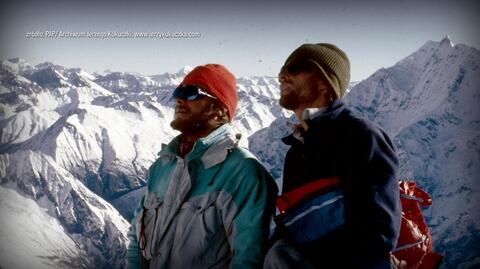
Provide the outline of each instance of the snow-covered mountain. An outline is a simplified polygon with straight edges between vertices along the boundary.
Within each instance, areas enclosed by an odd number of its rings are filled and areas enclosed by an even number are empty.
[[[2,218],[0,232],[0,268],[32,267],[39,263],[46,267],[121,267],[127,244],[128,222],[143,192],[146,172],[155,159],[162,145],[178,134],[168,126],[172,119],[174,103],[170,93],[192,68],[187,66],[177,72],[150,76],[125,72],[108,72],[90,74],[79,68],[67,68],[47,62],[34,66],[19,58],[2,61],[0,67],[0,213],[10,218]],[[447,267],[478,265],[480,252],[476,243],[480,239],[477,207],[479,190],[479,116],[477,107],[479,95],[479,51],[463,45],[453,46],[448,38],[440,42],[429,41],[418,51],[389,68],[380,70],[367,79],[353,86],[346,100],[360,113],[383,126],[394,138],[401,160],[401,178],[414,179],[432,194],[434,205],[426,212],[437,249],[447,255]],[[234,121],[234,128],[242,135],[241,145],[248,146],[266,166],[275,178],[281,180],[283,161],[287,148],[279,139],[290,132],[286,122],[294,120],[293,115],[278,106],[279,84],[275,77],[246,77],[237,79],[239,102]],[[33,226],[23,224],[31,216]],[[23,240],[14,248],[9,248],[16,240]]]
[[[129,224],[112,206],[89,190],[70,173],[58,165],[51,157],[39,152],[24,150],[0,155],[0,190],[2,194],[0,200],[0,210],[2,217],[0,252],[0,264],[2,268],[36,268],[40,266],[46,268],[90,268],[94,267],[103,268],[119,268],[123,266],[126,252],[125,246],[128,242],[126,234]]]
[[[169,125],[173,116],[174,101],[171,97],[171,92],[192,68],[186,67],[173,74],[167,73],[148,77],[133,73],[117,72],[92,75],[79,68],[66,68],[48,62],[33,66],[20,58],[3,61],[0,67],[0,154],[1,188],[20,203],[29,204],[22,211],[29,209],[48,212],[37,218],[49,222],[42,224],[59,233],[59,240],[52,243],[52,250],[58,242],[58,256],[65,257],[57,261],[57,265],[72,266],[121,267],[127,243],[125,237],[128,226],[127,222],[118,216],[119,211],[128,221],[142,194],[146,172],[155,159],[162,143],[166,143],[177,134]],[[242,145],[247,146],[249,136],[260,128],[267,127],[278,116],[287,116],[288,112],[281,110],[276,103],[278,97],[278,83],[274,77],[239,78],[239,102],[234,128],[244,136]],[[6,215],[13,215],[16,209],[11,203],[6,203],[2,208]],[[17,235],[12,231],[3,230],[6,238],[13,239]],[[10,267],[17,263],[3,263],[9,259],[0,259],[0,267]],[[119,238],[117,244],[109,241],[115,233]],[[29,227],[24,227],[16,232],[22,233]],[[32,202],[27,199],[32,199],[37,208],[31,208]],[[74,215],[67,218],[63,211]],[[94,234],[91,229],[101,229]],[[74,261],[74,255],[82,258]],[[73,188],[82,190],[72,192]],[[13,196],[12,190],[19,194]],[[40,245],[31,245],[34,249]],[[49,188],[50,184],[57,186]]]

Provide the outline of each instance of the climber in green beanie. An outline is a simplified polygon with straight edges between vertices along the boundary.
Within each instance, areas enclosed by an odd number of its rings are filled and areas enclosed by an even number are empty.
[[[391,140],[383,130],[371,122],[354,114],[341,99],[347,94],[350,77],[350,64],[347,55],[335,45],[321,43],[319,44],[304,44],[292,52],[281,69],[279,75],[281,96],[279,101],[281,106],[294,112],[300,123],[294,127],[291,135],[283,138],[283,142],[290,146],[285,159],[284,167],[282,196],[278,197],[277,204],[280,213],[275,219],[277,226],[272,241],[272,246],[266,257],[264,268],[391,268],[389,252],[395,247],[399,233],[401,214],[398,185],[396,179],[398,160]]]

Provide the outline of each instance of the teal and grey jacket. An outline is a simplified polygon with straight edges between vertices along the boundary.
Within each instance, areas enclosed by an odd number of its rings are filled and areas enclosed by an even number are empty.
[[[155,163],[149,169],[147,189],[139,207],[135,212],[129,233],[130,242],[127,255],[127,268],[149,267],[149,268],[261,268],[263,261],[271,217],[274,212],[274,201],[277,191],[276,186],[269,174],[250,152],[236,146],[238,142],[232,134],[230,124],[224,124],[204,138],[198,140],[189,154],[182,158],[177,154],[179,137],[174,138],[171,143],[163,146]]]

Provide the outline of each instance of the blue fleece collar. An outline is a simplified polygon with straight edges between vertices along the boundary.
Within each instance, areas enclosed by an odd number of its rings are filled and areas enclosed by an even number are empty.
[[[202,161],[204,165],[210,167],[224,160],[226,156],[227,149],[235,146],[235,140],[232,133],[232,125],[228,123],[219,127],[210,133],[208,136],[198,139],[191,151],[185,158],[192,160],[201,156]],[[158,154],[159,156],[178,157],[178,149],[181,137],[181,135],[177,135],[169,144],[162,144],[162,150]]]

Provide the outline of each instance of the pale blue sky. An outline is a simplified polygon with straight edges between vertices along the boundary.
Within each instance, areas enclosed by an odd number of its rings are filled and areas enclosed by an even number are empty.
[[[1,4],[0,17],[2,38],[1,58],[21,57],[34,64],[49,61],[68,67],[80,67],[90,72],[108,69],[115,71],[133,71],[148,75],[176,71],[185,65],[194,66],[210,62],[225,64],[236,76],[265,75],[276,75],[289,53],[303,43],[329,42],[337,45],[349,55],[352,66],[352,82],[364,79],[380,68],[390,66],[416,50],[428,40],[441,40],[447,33],[454,43],[461,43],[480,48],[480,38],[476,31],[479,24],[480,4],[476,1],[461,0],[457,1],[334,1],[325,2],[313,1],[248,3],[208,2],[204,1],[166,3],[156,2],[112,1],[97,3],[48,0],[44,1],[13,1]],[[26,32],[47,30],[66,31],[138,31],[143,32],[158,31],[199,31],[202,37],[191,39],[87,39],[34,39],[25,37]]]

